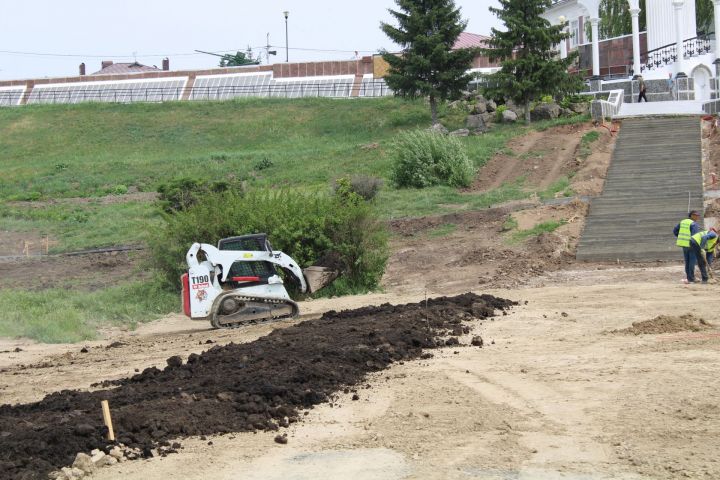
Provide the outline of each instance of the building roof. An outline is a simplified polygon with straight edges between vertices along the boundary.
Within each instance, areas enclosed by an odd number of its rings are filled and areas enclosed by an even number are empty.
[[[115,63],[108,61],[104,61],[103,66],[100,70],[91,74],[92,75],[128,74],[141,73],[153,71],[162,71],[155,66],[148,66],[137,63],[139,62],[127,63]]]
[[[486,47],[488,41],[490,37],[478,34],[467,32],[462,32],[457,39],[453,46],[453,50],[456,50],[464,48],[469,48]]]

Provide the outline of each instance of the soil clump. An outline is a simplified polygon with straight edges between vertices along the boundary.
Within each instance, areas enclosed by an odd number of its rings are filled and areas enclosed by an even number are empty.
[[[0,478],[15,479],[45,478],[48,472],[72,463],[78,452],[89,452],[97,448],[109,452],[100,407],[101,400],[109,400],[118,441],[151,457],[153,448],[171,445],[170,441],[178,437],[261,430],[275,430],[299,420],[299,411],[328,400],[334,394],[363,381],[366,374],[384,369],[394,362],[433,356],[423,350],[442,346],[464,321],[486,318],[517,303],[492,296],[469,293],[453,297],[441,297],[414,304],[374,306],[339,312],[329,311],[320,318],[277,330],[250,343],[215,346],[200,354],[191,354],[183,364],[181,357],[171,356],[165,369],[151,367],[130,378],[105,383],[115,387],[92,392],[68,390],[53,393],[36,403],[0,406]]]
[[[633,322],[632,326],[624,329],[614,330],[610,333],[630,335],[657,334],[685,332],[686,331],[696,332],[713,328],[714,326],[702,318],[697,317],[692,314],[686,314],[679,316],[660,315],[653,319],[637,322]]]

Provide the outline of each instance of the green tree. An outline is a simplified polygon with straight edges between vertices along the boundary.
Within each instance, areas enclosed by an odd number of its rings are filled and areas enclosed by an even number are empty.
[[[553,47],[568,38],[569,34],[563,32],[564,25],[552,25],[540,15],[551,6],[551,0],[499,0],[501,8],[490,7],[491,11],[496,14],[506,27],[504,31],[491,28],[492,36],[488,42],[489,47],[482,50],[492,62],[501,61],[501,70],[489,76],[487,94],[495,98],[503,97],[511,99],[516,103],[525,106],[525,120],[530,122],[530,104],[532,100],[547,94],[555,96],[579,91],[581,84],[579,77],[569,74],[568,69],[578,54],[573,52],[564,59],[559,58]]]
[[[698,35],[704,34],[708,34],[714,31],[714,13],[712,0],[696,0],[696,27]]]
[[[383,51],[383,57],[391,67],[385,79],[388,85],[396,95],[408,98],[429,97],[433,125],[438,123],[438,101],[458,98],[471,79],[467,72],[479,50],[473,48],[452,50],[457,39],[467,24],[452,0],[396,0],[396,4],[400,7],[399,11],[389,9],[390,14],[398,21],[398,27],[385,23],[381,23],[381,29],[389,38],[402,47],[402,52],[398,55]]]
[[[600,21],[598,26],[600,39],[611,38],[631,34],[632,32],[632,22],[629,8],[629,4],[627,0],[601,0],[599,7],[599,13]],[[640,0],[639,30],[643,32],[646,28],[645,9],[645,0]],[[590,38],[590,23],[588,22],[585,27],[587,31],[587,37]]]
[[[248,65],[256,65],[260,64],[260,60],[258,56],[256,59],[253,55],[252,49],[249,46],[245,52],[241,52],[239,51],[234,54],[227,54],[223,55],[219,63],[219,67],[228,67]]]

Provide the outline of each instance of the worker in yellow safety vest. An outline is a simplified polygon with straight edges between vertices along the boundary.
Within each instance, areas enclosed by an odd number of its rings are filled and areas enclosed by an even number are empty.
[[[708,269],[714,257],[714,253],[718,238],[717,231],[713,228],[705,231],[701,231],[691,236],[690,245],[695,255],[698,260],[698,264],[700,268],[702,277],[702,283],[707,283],[708,279]]]
[[[684,281],[687,283],[694,283],[695,279],[694,277],[695,265],[698,260],[690,246],[690,241],[692,236],[700,231],[700,225],[697,223],[700,218],[699,211],[693,210],[689,212],[688,217],[675,226],[673,233],[677,238],[676,245],[682,247],[685,266],[686,279]]]

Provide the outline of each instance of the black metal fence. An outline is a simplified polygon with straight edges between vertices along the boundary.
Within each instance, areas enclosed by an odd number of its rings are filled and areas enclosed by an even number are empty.
[[[275,82],[265,85],[254,85],[234,86],[230,85],[183,87],[114,87],[113,84],[80,86],[59,86],[52,88],[34,88],[25,103],[64,104],[86,102],[112,102],[121,103],[144,102],[159,102],[179,100],[223,100],[240,97],[262,97],[295,98],[311,97],[344,98],[353,96],[364,97],[381,97],[393,94],[384,81],[363,81],[358,87],[351,82]],[[0,91],[0,106],[10,106],[18,104],[23,94],[19,90],[11,91]]]

